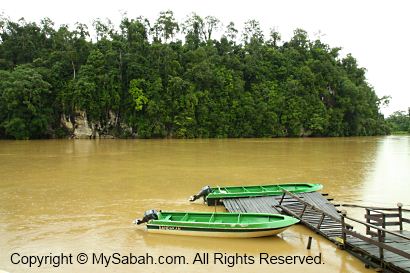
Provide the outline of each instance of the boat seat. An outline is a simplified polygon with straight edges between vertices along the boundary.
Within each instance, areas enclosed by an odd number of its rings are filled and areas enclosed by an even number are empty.
[[[169,215],[165,217],[164,220],[166,221],[171,219],[172,215]]]

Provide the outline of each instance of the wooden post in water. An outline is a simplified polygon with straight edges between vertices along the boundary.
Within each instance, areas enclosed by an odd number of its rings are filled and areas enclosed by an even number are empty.
[[[312,238],[310,235],[308,239],[307,249],[310,250],[311,248]]]
[[[403,224],[402,209],[403,204],[399,202],[400,203],[397,203],[399,217],[399,221],[400,231],[404,230],[403,229]],[[409,111],[410,113],[410,109],[409,107]]]

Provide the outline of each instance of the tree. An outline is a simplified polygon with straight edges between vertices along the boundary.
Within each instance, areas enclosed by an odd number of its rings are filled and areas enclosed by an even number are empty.
[[[165,43],[171,38],[172,40],[176,34],[179,30],[179,25],[175,19],[172,11],[168,10],[169,11],[164,11],[160,12],[160,15],[155,24],[154,23],[153,31],[156,39],[161,40],[161,38],[163,38]]]
[[[221,24],[220,20],[213,16],[206,16],[205,19],[204,24],[205,40],[207,41],[211,40],[212,34],[213,32],[218,30],[221,26]]]
[[[47,97],[50,93],[50,84],[44,81],[40,73],[35,69],[27,65],[22,65],[16,67],[13,71],[9,72],[5,71],[0,71],[1,80],[0,85],[0,104],[1,108],[0,117],[1,122],[0,125],[4,131],[6,136],[18,139],[39,138],[48,136],[48,128],[52,112],[47,102]]]
[[[258,43],[262,43],[264,38],[264,36],[260,26],[260,23],[256,20],[252,19],[245,22],[243,34],[242,33],[243,40],[245,44],[250,43],[253,41]]]
[[[406,132],[410,133],[410,109],[409,107],[409,112],[407,113],[404,111],[397,111],[390,115],[387,119],[387,121],[393,132]]]
[[[204,20],[198,15],[194,13],[192,13],[185,21],[182,26],[183,33],[185,34],[186,45],[193,49],[196,49],[203,40],[204,30]]]
[[[235,24],[232,22],[230,22],[227,26],[226,28],[225,35],[229,40],[234,41],[236,40],[237,35],[238,31],[235,27]]]
[[[89,31],[88,26],[80,22],[71,27],[65,25],[57,26],[47,17],[37,23],[22,20],[14,21],[0,15],[0,138],[42,138],[68,135],[60,121],[64,118],[74,123],[78,111],[85,111],[91,126],[101,134],[149,138],[158,137],[243,137],[379,135],[389,133],[391,127],[395,130],[407,130],[406,115],[400,112],[390,117],[387,124],[379,109],[389,101],[389,96],[379,98],[373,88],[366,80],[366,69],[358,66],[357,60],[350,54],[344,57],[339,57],[340,47],[332,48],[320,40],[320,36],[311,41],[306,31],[297,28],[289,41],[282,41],[280,33],[273,28],[266,39],[258,20],[248,20],[241,31],[230,21],[223,35],[218,39],[217,34],[222,27],[220,20],[212,16],[201,17],[193,12],[182,24],[176,20],[172,11],[162,11],[154,22],[142,17],[131,19],[124,14],[117,29],[109,19],[93,21],[94,31]],[[185,38],[180,40],[178,34],[181,28]],[[97,41],[91,39],[90,32],[96,33]],[[243,33],[241,42],[236,38],[239,32]]]

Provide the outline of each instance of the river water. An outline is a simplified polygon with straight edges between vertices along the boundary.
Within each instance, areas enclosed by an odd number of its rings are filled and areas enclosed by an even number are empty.
[[[0,141],[0,270],[11,272],[196,272],[222,271],[227,272],[302,272],[369,272],[361,262],[300,225],[291,227],[279,236],[253,239],[223,239],[147,234],[142,227],[133,225],[132,221],[149,208],[169,210],[212,211],[215,210],[200,203],[189,203],[187,198],[205,185],[220,185],[263,184],[282,182],[315,182],[324,184],[323,192],[329,193],[336,203],[381,206],[394,206],[399,201],[410,209],[410,136],[388,136],[386,137],[211,140],[57,140],[31,141]],[[245,255],[259,257],[261,251],[270,255],[322,255],[322,260],[320,265],[260,265],[257,258],[254,264],[213,264],[212,258],[209,265],[191,264],[195,254],[204,252],[231,255]],[[92,265],[90,261],[80,266],[74,259],[82,251],[91,257],[92,253],[111,255],[112,253],[160,256],[185,256],[190,265]],[[55,268],[50,265],[33,268],[21,264],[13,265],[10,258],[12,253],[23,255],[48,255],[73,254],[73,264]],[[363,210],[348,208],[348,215],[362,217]],[[306,250],[308,236],[313,236],[312,250]],[[223,207],[218,207],[217,211],[224,211]]]

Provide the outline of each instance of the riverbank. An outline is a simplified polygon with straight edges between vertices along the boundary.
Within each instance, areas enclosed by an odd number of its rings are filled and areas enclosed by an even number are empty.
[[[402,131],[395,131],[390,133],[392,134],[390,135],[410,135],[410,132]]]

